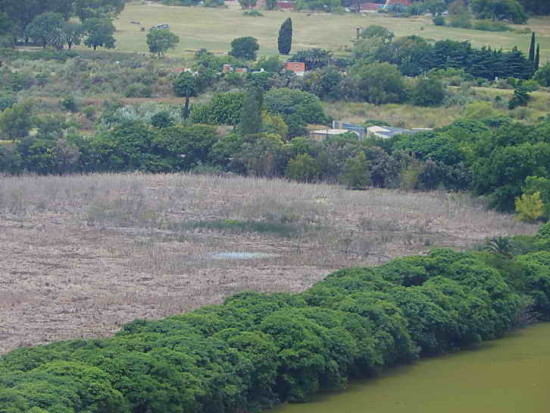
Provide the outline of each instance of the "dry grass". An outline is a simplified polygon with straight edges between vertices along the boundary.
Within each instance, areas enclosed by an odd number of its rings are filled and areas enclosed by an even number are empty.
[[[65,177],[13,177],[0,179],[0,243],[3,254],[0,272],[0,353],[20,346],[78,337],[108,335],[133,318],[156,318],[189,310],[205,304],[220,303],[226,296],[245,289],[264,291],[301,291],[335,269],[348,266],[378,264],[393,257],[422,252],[433,246],[467,247],[488,237],[505,234],[526,234],[534,232],[534,226],[518,223],[508,216],[486,211],[465,195],[409,193],[388,190],[348,191],[336,186],[299,184],[275,180],[183,175],[92,175]],[[269,258],[245,260],[213,259],[213,253],[230,251],[269,253]],[[292,228],[296,231],[278,233],[280,228]]]

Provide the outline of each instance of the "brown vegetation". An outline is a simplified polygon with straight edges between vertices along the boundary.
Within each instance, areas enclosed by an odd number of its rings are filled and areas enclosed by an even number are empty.
[[[299,184],[276,180],[186,175],[143,175],[136,174],[59,177],[8,177],[0,179],[0,248],[3,253],[0,271],[0,353],[20,346],[71,338],[112,334],[122,324],[137,318],[156,318],[185,311],[203,305],[221,302],[224,297],[245,289],[264,291],[302,291],[333,270],[343,267],[381,263],[393,257],[421,252],[435,246],[462,248],[496,235],[533,233],[536,227],[517,222],[509,216],[488,211],[465,195],[438,193],[408,193],[386,190],[348,191],[336,186]],[[215,254],[224,252],[266,253],[265,257],[250,259],[225,259]]]

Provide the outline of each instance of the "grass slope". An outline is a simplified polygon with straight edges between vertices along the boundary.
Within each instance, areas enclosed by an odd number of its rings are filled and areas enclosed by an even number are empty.
[[[226,9],[217,9],[189,7],[165,6],[153,3],[144,4],[130,3],[116,21],[117,30],[118,50],[126,52],[148,52],[145,40],[147,31],[140,31],[143,26],[147,29],[156,24],[165,23],[170,24],[171,30],[180,37],[180,44],[173,54],[205,48],[212,51],[224,52],[229,50],[231,39],[242,36],[252,36],[257,38],[261,46],[260,54],[268,55],[277,53],[277,33],[282,22],[289,16],[293,19],[294,36],[293,51],[314,47],[326,48],[337,52],[351,46],[357,27],[365,27],[372,24],[382,25],[395,32],[397,36],[417,34],[428,39],[438,40],[442,39],[469,40],[476,46],[490,46],[494,48],[510,49],[515,46],[527,52],[531,35],[511,32],[500,32],[496,33],[434,26],[429,18],[421,17],[403,19],[371,14],[363,16],[353,15],[339,15],[320,13],[307,13],[276,11],[262,11],[265,17],[245,17],[239,7],[231,6]],[[530,20],[529,24],[518,28],[529,27],[539,34],[543,64],[550,55],[550,25],[548,19],[535,18]],[[130,23],[139,21],[141,25]]]

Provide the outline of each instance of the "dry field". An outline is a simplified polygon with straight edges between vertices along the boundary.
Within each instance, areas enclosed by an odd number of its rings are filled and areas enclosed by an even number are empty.
[[[535,232],[534,226],[517,223],[511,217],[487,211],[464,195],[407,193],[387,190],[348,191],[336,186],[299,184],[275,180],[183,175],[145,175],[134,174],[60,177],[0,177],[0,247],[2,254],[0,273],[0,354],[17,347],[63,339],[108,335],[135,318],[157,318],[186,311],[202,305],[222,302],[224,297],[245,289],[264,291],[301,291],[337,268],[381,263],[393,257],[425,251],[433,246],[467,247],[488,237],[505,234],[525,234]]]

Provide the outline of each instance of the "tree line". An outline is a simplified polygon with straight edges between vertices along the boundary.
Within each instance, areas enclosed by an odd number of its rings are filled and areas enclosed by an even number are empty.
[[[264,94],[258,87],[245,92],[218,93],[209,103],[194,106],[186,123],[172,113],[160,111],[151,115],[148,123],[119,116],[124,106],[116,104],[106,107],[101,122],[103,127],[90,137],[64,133],[58,118],[32,116],[32,104],[26,102],[12,106],[0,115],[0,126],[9,125],[15,143],[0,145],[0,172],[15,174],[24,173],[53,174],[132,171],[159,172],[176,172],[198,170],[268,177],[280,177],[307,182],[340,182],[353,189],[363,189],[369,186],[422,190],[444,189],[454,191],[469,190],[488,199],[491,206],[504,211],[518,209],[517,200],[524,196],[524,204],[536,209],[519,217],[527,220],[550,219],[550,122],[528,125],[503,117],[491,117],[480,120],[464,119],[434,131],[399,136],[389,139],[367,139],[360,142],[354,132],[316,142],[308,138],[305,125],[327,123],[327,118],[317,97],[306,92],[286,88],[273,89]],[[224,137],[218,135],[215,124],[233,125],[233,131]],[[37,128],[34,136],[21,135],[22,131],[29,131],[32,127]]]
[[[243,292],[225,300],[224,304],[204,307],[189,313],[154,321],[136,320],[126,325],[112,338],[80,339],[15,350],[0,359],[0,409],[4,412],[147,412],[224,412],[257,411],[280,403],[309,401],[317,392],[343,389],[349,379],[371,377],[390,367],[411,362],[419,358],[471,347],[483,341],[498,338],[532,318],[550,319],[550,224],[546,224],[535,237],[493,240],[476,252],[460,252],[444,249],[434,250],[427,255],[396,259],[379,267],[346,269],[333,273],[300,295]]]
[[[82,38],[87,39],[83,42],[91,48],[104,47],[113,48],[114,44],[113,34],[115,30],[111,20],[122,11],[125,5],[125,0],[54,0],[32,1],[0,0],[0,45],[7,46],[19,42],[27,44],[32,41],[43,46],[49,45],[59,49],[66,45],[70,48],[75,44],[79,44]],[[74,17],[78,18],[80,22],[73,21]]]

